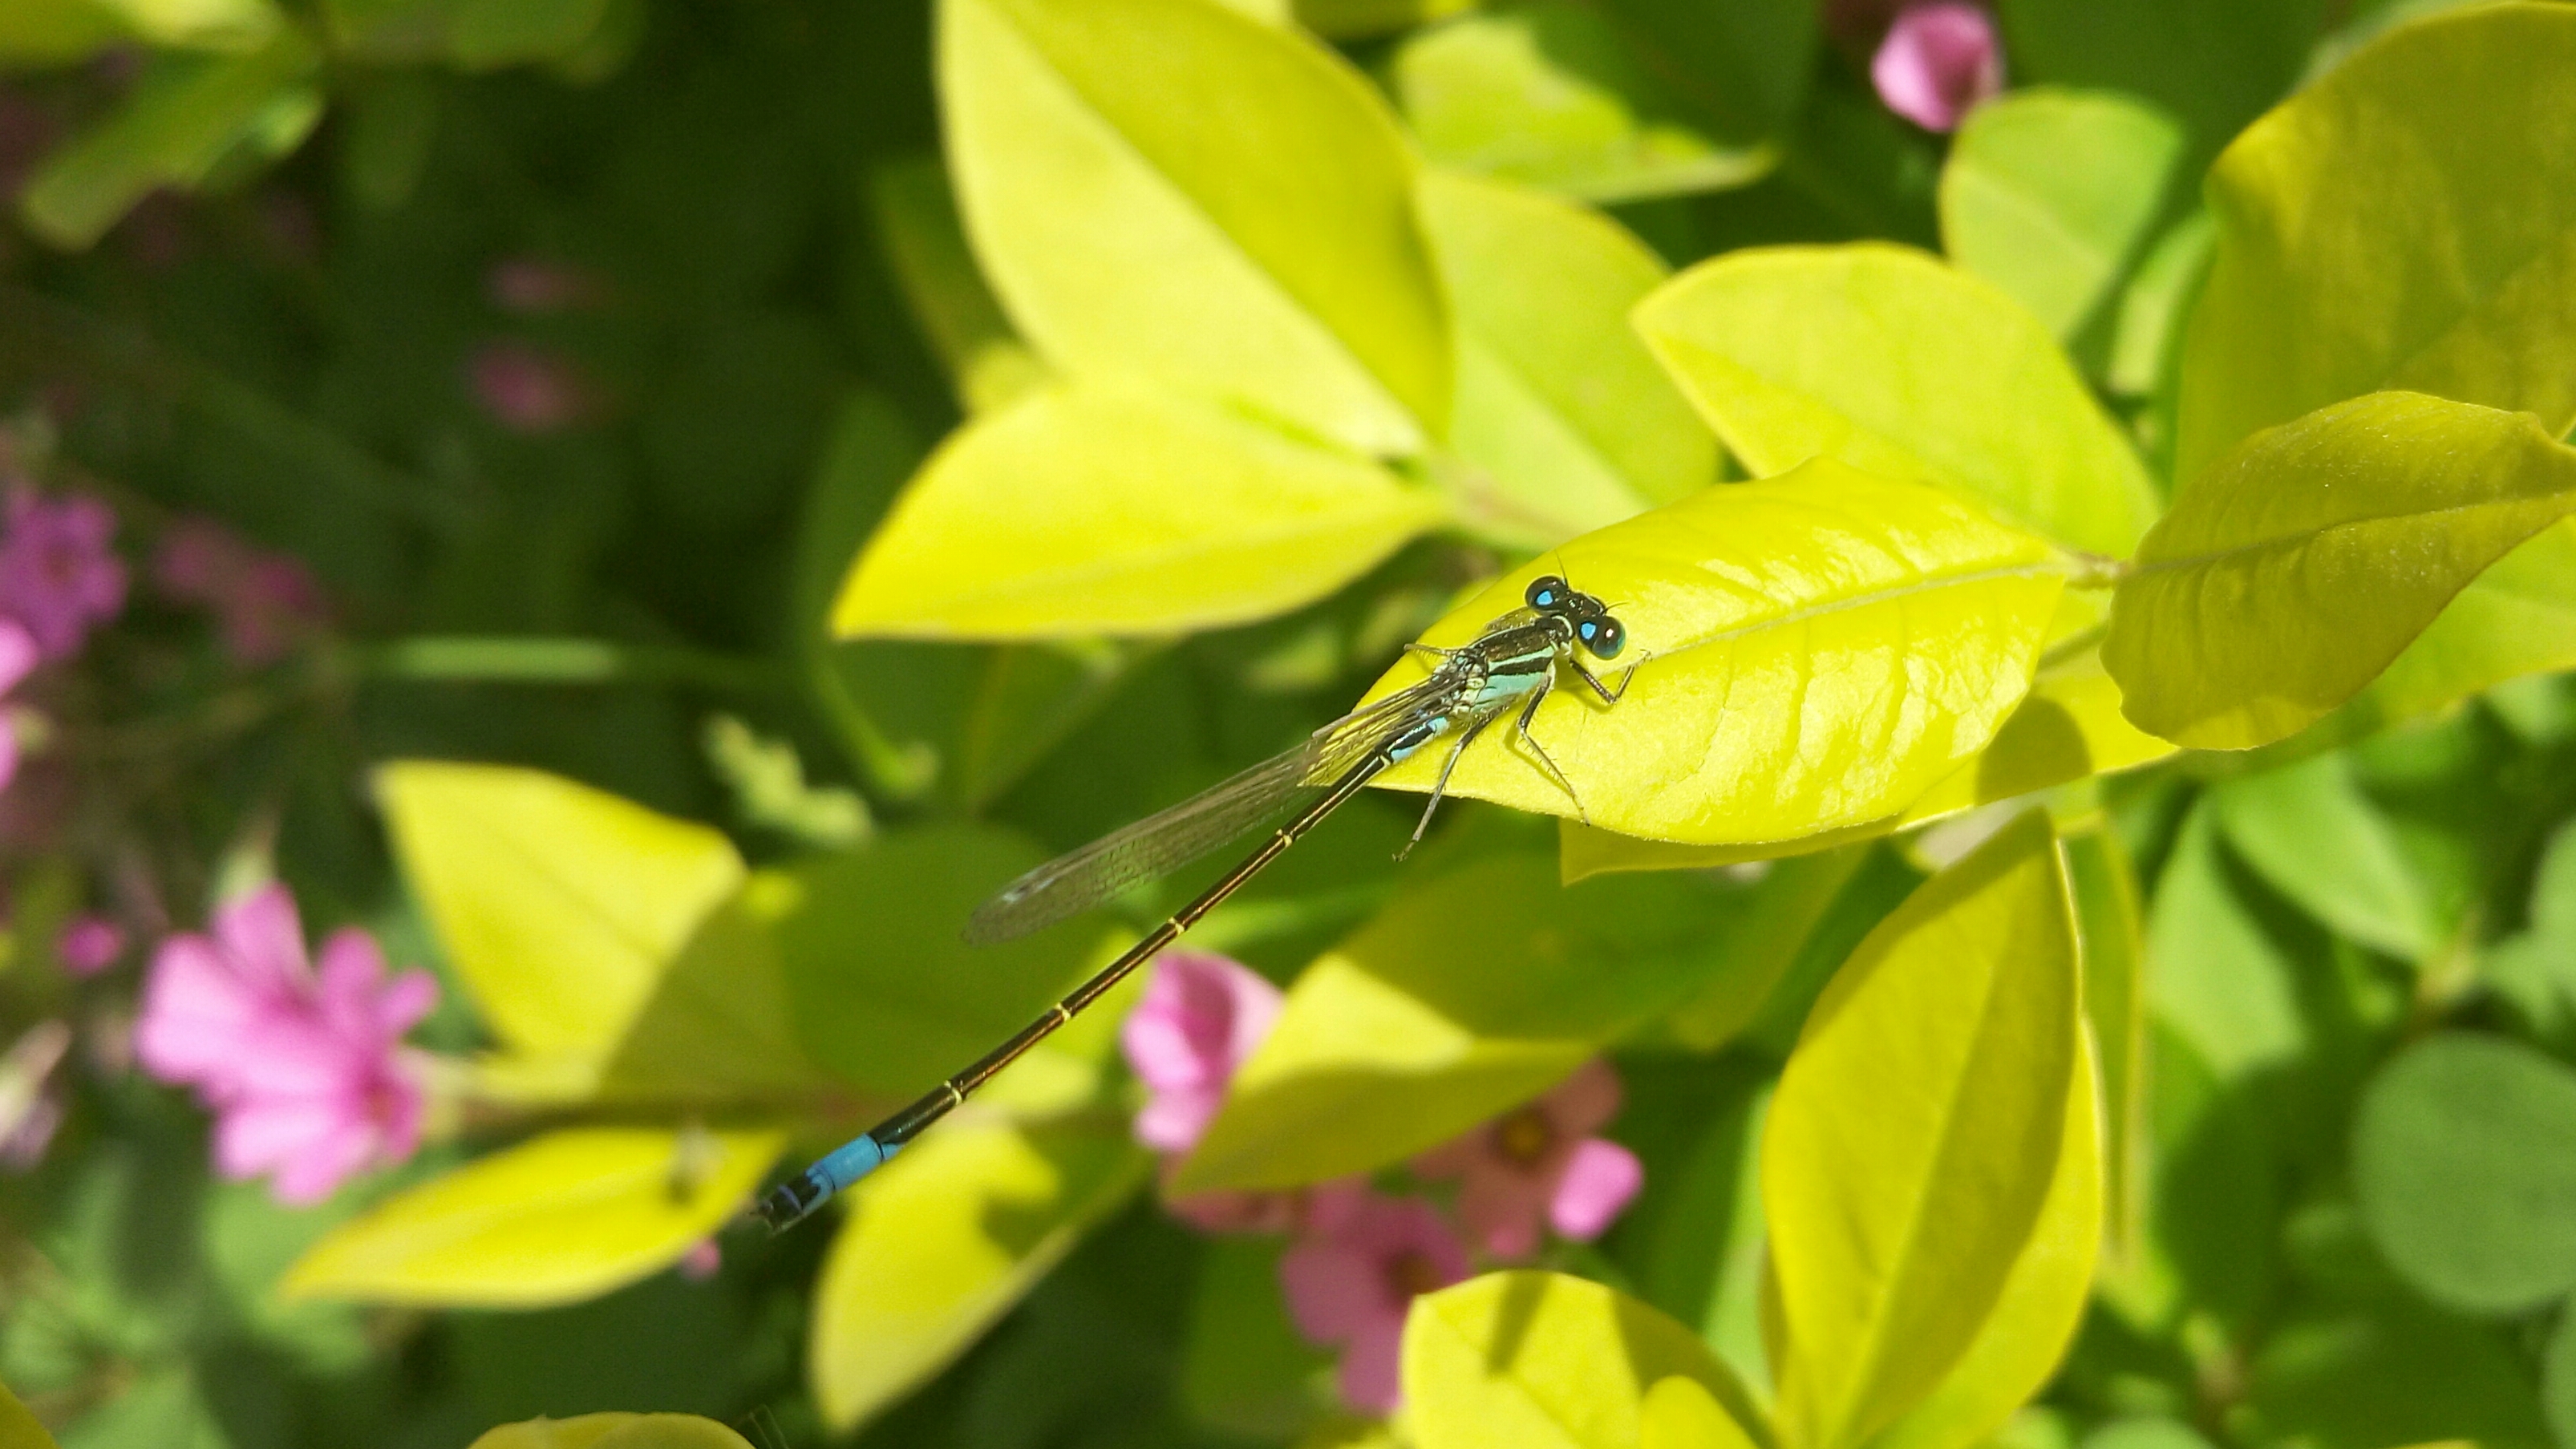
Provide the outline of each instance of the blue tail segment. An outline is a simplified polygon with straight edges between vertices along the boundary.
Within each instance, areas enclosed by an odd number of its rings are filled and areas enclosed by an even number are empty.
[[[853,1139],[762,1196],[753,1211],[774,1232],[783,1232],[880,1166],[900,1148],[884,1144],[871,1134]]]

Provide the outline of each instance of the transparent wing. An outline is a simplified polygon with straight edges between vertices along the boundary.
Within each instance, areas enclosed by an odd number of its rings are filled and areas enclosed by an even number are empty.
[[[1448,691],[1446,682],[1430,678],[1330,723],[1288,751],[1247,769],[1171,807],[1122,828],[1032,870],[1005,886],[972,914],[963,933],[969,944],[989,944],[1016,938],[1076,915],[1142,882],[1163,876],[1286,812],[1289,805],[1307,792],[1327,786],[1374,750],[1383,738]]]

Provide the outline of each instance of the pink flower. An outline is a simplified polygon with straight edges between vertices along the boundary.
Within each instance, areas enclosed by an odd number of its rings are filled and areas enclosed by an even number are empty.
[[[1464,1280],[1471,1272],[1468,1252],[1430,1204],[1418,1199],[1394,1199],[1361,1192],[1316,1215],[1307,1232],[1281,1258],[1278,1274],[1290,1316],[1300,1333],[1313,1343],[1343,1346],[1336,1380],[1343,1399],[1357,1409],[1380,1414],[1392,1412],[1400,1402],[1399,1353],[1405,1316],[1414,1297]]]
[[[516,341],[497,341],[485,345],[474,356],[468,369],[473,392],[487,413],[504,428],[524,434],[540,435],[560,432],[586,419],[595,410],[592,390],[570,362],[553,353]]]
[[[56,937],[56,954],[66,968],[77,977],[95,976],[109,967],[123,954],[126,942],[123,930],[104,917],[94,914],[85,914],[67,922]]]
[[[704,1282],[716,1277],[722,1266],[721,1247],[713,1237],[699,1239],[685,1250],[677,1265],[680,1276],[689,1282]]]
[[[328,618],[321,588],[301,562],[290,556],[259,550],[221,524],[205,518],[186,518],[171,525],[163,535],[153,561],[153,579],[160,592],[175,601],[205,607],[216,613],[226,652],[245,665],[264,664],[282,656],[297,636],[309,632]]]
[[[0,617],[0,704],[31,673],[39,661],[40,651],[34,636],[14,621]],[[0,707],[0,789],[5,789],[16,777],[20,761],[20,746],[15,728],[4,707]]]
[[[1246,1061],[1277,1019],[1284,999],[1277,988],[1249,969],[1224,957],[1194,952],[1168,952],[1159,957],[1142,999],[1121,1028],[1121,1046],[1132,1069],[1149,1090],[1149,1100],[1133,1124],[1137,1140],[1161,1153],[1176,1154],[1189,1152],[1216,1114],[1233,1074]]]
[[[398,1163],[418,1144],[423,1092],[398,1061],[397,1042],[435,1003],[436,987],[425,972],[409,972],[387,983],[385,960],[372,937],[354,927],[336,932],[323,943],[319,976],[309,967],[292,897],[273,884],[217,910],[211,934],[181,934],[165,939],[154,956],[135,1033],[136,1052],[146,1071],[165,1081],[193,1085],[216,1118],[215,1161],[220,1172],[235,1179],[275,1173],[272,1191],[281,1202],[304,1205],[327,1197],[342,1180],[372,1163]]]
[[[9,499],[5,537],[0,535],[0,614],[15,620],[33,637],[43,658],[59,658],[77,651],[92,627],[116,615],[124,604],[127,581],[125,567],[109,549],[117,526],[115,515],[100,501],[84,496],[48,497],[22,490]]]
[[[1993,21],[1985,8],[1959,0],[1919,0],[1899,13],[1871,63],[1871,77],[1882,100],[1891,110],[1931,132],[1954,130],[1970,109],[2002,91],[2004,79],[2002,52]]]
[[[1591,1134],[1616,1115],[1622,1094],[1617,1076],[1597,1058],[1541,1098],[1416,1159],[1413,1169],[1427,1179],[1462,1178],[1457,1211],[1471,1236],[1496,1258],[1520,1260],[1537,1252],[1542,1217],[1563,1237],[1584,1242],[1600,1235],[1642,1186],[1642,1166],[1626,1148]]]

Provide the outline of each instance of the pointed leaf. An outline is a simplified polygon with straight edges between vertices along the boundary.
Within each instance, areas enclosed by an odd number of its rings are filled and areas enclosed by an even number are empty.
[[[1998,525],[1937,489],[1879,480],[1822,458],[1778,479],[1720,487],[1570,542],[1504,576],[1424,633],[1426,644],[1461,646],[1522,600],[1529,581],[1551,572],[1616,605],[1631,643],[1609,675],[1613,682],[1637,659],[1632,688],[1612,707],[1569,680],[1546,700],[1530,731],[1564,772],[1574,799],[1513,740],[1508,717],[1460,757],[1450,790],[1641,836],[1695,843],[1783,840],[1875,820],[1898,809],[1987,743],[2026,689],[2039,642],[2064,581],[2058,555],[2041,540]],[[1428,747],[1380,777],[1379,784],[1427,791],[1448,753]],[[1426,676],[1421,657],[1408,655],[1372,688],[1371,699]]]
[[[1407,1316],[1402,1349],[1407,1425],[1420,1449],[1479,1449],[1500,1444],[1536,1449],[1633,1449],[1644,1444],[1650,1398],[1658,1443],[1751,1449],[1769,1437],[1746,1392],[1688,1329],[1648,1306],[1599,1284],[1560,1273],[1521,1271],[1489,1274],[1416,1299]],[[1708,1404],[1675,1405],[1659,1386],[1673,1378],[1691,1382]],[[1707,1436],[1711,1410],[1719,1415],[1713,1437],[1663,1437],[1678,1432]]]
[[[2576,418],[2576,89],[2562,83],[2576,68],[2576,11],[2560,4],[2474,6],[2392,30],[2246,130],[2217,161],[2208,187],[2220,225],[2217,260],[2185,341],[2177,477],[2187,483],[2253,434],[2341,400],[2380,390],[2414,391],[2540,416],[2544,431],[2560,436]]]
[[[1483,475],[1466,489],[1461,508],[1489,536],[1538,549],[1696,492],[1716,480],[1716,444],[1627,326],[1627,310],[1662,280],[1665,268],[1649,250],[1609,219],[1532,190],[1432,171],[1421,180],[1422,209],[1453,305],[1457,366],[1450,444]]]
[[[701,919],[741,883],[745,866],[724,835],[557,777],[517,768],[411,761],[382,767],[375,780],[408,887],[421,904],[485,1020],[511,1049],[531,1055],[602,1056],[615,1045]]]
[[[2355,702],[2377,722],[2395,722],[2422,716],[2512,679],[2576,668],[2576,521],[2543,530],[2508,553],[2464,588]]]
[[[2033,88],[2014,91],[1971,112],[1958,131],[1941,176],[1939,197],[1944,249],[1960,269],[1994,283],[2029,309],[2055,337],[2068,341],[2096,314],[2143,252],[2181,160],[2184,138],[2176,124],[2153,108],[2116,93]]]
[[[2209,797],[2231,846],[2275,888],[2330,927],[2356,941],[2409,960],[2420,960],[2434,949],[2441,927],[2425,884],[2410,865],[2393,823],[2362,793],[2346,754],[2327,754],[2282,769],[2225,781]]]
[[[1412,168],[1395,122],[1362,76],[1313,41],[1199,0],[942,0],[937,63],[952,177],[982,267],[1022,332],[1051,364],[1077,374],[1128,375],[1273,414],[1367,454],[1414,453],[1446,420],[1450,358],[1439,290],[1411,208]]]
[[[1443,516],[1442,504],[1370,461],[1313,445],[1218,408],[1134,388],[1079,384],[1044,388],[954,434],[916,475],[852,568],[833,610],[832,627],[839,636],[1011,640],[1107,633],[1174,633],[1257,620],[1312,602],[1348,583]]]
[[[786,1137],[778,1132],[677,1132],[627,1128],[573,1128],[544,1133],[395,1197],[326,1235],[294,1265],[280,1287],[287,1295],[441,1307],[538,1307],[592,1298],[667,1267],[733,1215],[782,1150]]]
[[[1861,1444],[1923,1402],[1953,1372],[1996,1307],[2040,1219],[2064,1145],[2069,1099],[2080,1073],[2079,960],[2066,878],[2045,815],[2030,813],[1924,885],[1865,939],[1814,1008],[1780,1083],[1763,1141],[1763,1190],[1788,1350],[1781,1360],[1782,1436],[1809,1449]]]
[[[925,1136],[859,1186],[850,1217],[834,1240],[817,1283],[807,1356],[807,1376],[828,1424],[843,1431],[880,1411],[964,1352],[1072,1249],[1091,1225],[1121,1204],[1146,1177],[1152,1158],[1128,1138],[1122,1122],[1023,1129],[999,1122],[959,1120]]]
[[[2085,1012],[2099,1078],[2104,1252],[2115,1270],[2127,1268],[2144,1248],[2147,1173],[2152,1162],[2148,1107],[2147,1012],[2143,927],[2134,868],[2118,834],[2102,816],[2087,826],[2069,831],[2064,840],[2082,947]]]
[[[2096,1256],[2103,1242],[2105,1176],[2097,1115],[2095,1072],[2089,1048],[2079,1063],[2067,1095],[2062,1144],[2041,1211],[1990,1314],[1946,1378],[1926,1399],[1870,1441],[1871,1449],[1969,1449],[1984,1444],[2047,1385],[2074,1338],[2091,1294]]]
[[[2576,451],[2557,444],[2528,416],[2407,393],[2379,393],[2327,408],[2257,436],[2191,483],[2139,548],[2136,567],[2118,586],[2102,658],[2125,692],[2124,713],[2149,733],[2199,748],[2242,749],[2280,739],[2348,700],[2393,660],[2480,571],[2576,508]]]
[[[796,902],[797,886],[778,872],[757,872],[746,880],[742,889],[711,911],[673,960],[601,1072],[601,1085],[607,1096],[707,1106],[731,1103],[770,1105],[814,1098],[834,1083],[800,1048],[775,923]]]
[[[1436,164],[1527,183],[1603,203],[1747,185],[1772,169],[1777,154],[1766,145],[1729,145],[1712,139],[1616,30],[1593,10],[1564,0],[1531,0],[1414,34],[1399,46],[1391,63],[1392,89],[1426,156]]]
[[[2060,543],[2115,557],[2126,556],[2155,514],[2157,499],[2142,465],[2040,322],[1995,286],[1907,248],[1867,244],[1744,250],[1690,268],[1638,306],[1635,325],[1730,450],[1758,477],[1824,454],[1885,477],[1934,484]]]

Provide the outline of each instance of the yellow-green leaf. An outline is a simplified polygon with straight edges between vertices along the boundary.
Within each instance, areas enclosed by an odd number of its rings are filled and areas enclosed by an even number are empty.
[[[1233,1079],[1223,1107],[1173,1181],[1176,1190],[1286,1187],[1368,1171],[1428,1148],[1544,1091],[1613,1039],[1670,1009],[1723,964],[1709,931],[1729,902],[1726,885],[1680,877],[1614,877],[1560,890],[1548,856],[1518,853],[1489,856],[1407,888],[1365,927],[1299,975],[1277,1024]]]
[[[72,250],[87,248],[149,192],[162,186],[193,187],[240,145],[259,145],[273,154],[291,148],[318,117],[319,101],[305,82],[319,63],[318,53],[295,26],[279,27],[259,49],[240,55],[198,56],[164,53],[154,59],[148,73],[106,121],[48,155],[17,196],[20,215],[29,229],[52,246]]]
[[[2120,93],[2042,88],[2019,89],[1973,110],[1958,130],[1940,178],[1939,207],[1945,251],[1961,269],[1993,282],[2028,308],[2057,339],[2071,339],[2102,307],[2121,278],[2142,253],[2183,153],[2184,138],[2178,125],[2155,109]]]
[[[666,1267],[733,1215],[785,1146],[783,1133],[681,1131],[599,1127],[556,1130],[492,1154],[420,1187],[406,1191],[325,1235],[293,1266],[280,1286],[290,1296],[443,1307],[529,1308],[587,1300]]]
[[[1778,155],[1769,144],[1729,145],[1712,139],[1606,18],[1572,0],[1528,0],[1415,34],[1402,43],[1390,61],[1391,87],[1427,157],[1438,164],[1519,181],[1604,203],[1746,185],[1772,170]]]
[[[68,64],[132,38],[123,18],[101,0],[23,0],[0,8],[0,63],[33,68]]]
[[[1420,1449],[1630,1449],[1645,1443],[1648,1400],[1654,1398],[1659,1443],[1757,1446],[1769,1439],[1745,1391],[1687,1328],[1643,1303],[1589,1280],[1537,1270],[1489,1274],[1414,1300],[1406,1321],[1401,1358],[1407,1425]],[[1696,1402],[1677,1406],[1665,1401],[1683,1390],[1656,1390],[1673,1377],[1690,1381],[1720,1415],[1717,1438],[1661,1438],[1696,1423],[1705,1432],[1708,1413]]]
[[[857,559],[833,609],[832,628],[841,636],[1008,640],[1105,633],[1160,634],[1236,624],[1285,612],[1335,591],[1444,516],[1442,503],[1368,460],[1303,441],[1216,406],[1127,386],[1072,384],[1042,389],[954,434],[921,469]]]
[[[1639,1449],[1757,1449],[1758,1440],[1719,1404],[1715,1396],[1696,1379],[1675,1375],[1658,1380],[1647,1393],[1640,1411]]]
[[[1471,470],[1458,486],[1461,514],[1487,536],[1534,550],[1689,495],[1716,480],[1716,444],[1625,323],[1627,311],[1664,278],[1661,261],[1613,221],[1573,204],[1500,182],[1429,171],[1421,181],[1421,205],[1453,306],[1457,363],[1450,443]]]
[[[2220,227],[2216,263],[2189,327],[2182,377],[2178,477],[2187,483],[2252,434],[2344,399],[2379,390],[2417,391],[2512,411],[2531,410],[2557,436],[2576,414],[2576,168],[2576,10],[2559,3],[2473,6],[2392,30],[2244,131],[2218,160],[2208,186]]]
[[[1437,283],[1412,212],[1412,167],[1393,117],[1359,73],[1313,41],[1198,0],[941,0],[937,65],[953,181],[983,269],[1018,326],[1049,362],[1075,375],[1128,375],[1273,414],[1365,453],[1412,454],[1444,424],[1450,386],[1447,330]]]
[[[2473,580],[2355,701],[2377,724],[2415,718],[2514,678],[2576,668],[2576,520],[2548,528],[2516,547]]]
[[[1506,718],[1460,757],[1451,791],[1588,822],[1621,833],[1700,844],[1783,840],[1877,820],[1896,811],[1985,745],[2022,696],[2065,575],[2059,555],[2042,540],[1992,522],[1970,505],[1931,487],[1880,480],[1821,457],[1778,479],[1720,487],[1572,541],[1504,576],[1425,632],[1426,644],[1460,646],[1521,600],[1531,579],[1553,572],[1616,606],[1630,643],[1609,673],[1613,682],[1636,660],[1633,684],[1617,706],[1605,706],[1578,682],[1557,687],[1531,730],[1562,770],[1580,805],[1514,741]],[[1385,773],[1378,783],[1427,790],[1447,753],[1432,747]],[[1371,699],[1426,676],[1422,658],[1409,654],[1372,688]]]
[[[799,1046],[791,998],[773,925],[797,903],[797,887],[778,871],[751,875],[739,892],[711,910],[676,956],[602,1068],[599,1081],[607,1096],[699,1105],[768,1104],[811,1099],[833,1084]]]
[[[1784,1073],[1766,1125],[1762,1157],[1763,1193],[1786,1343],[1779,1370],[1782,1437],[1804,1449],[1846,1449],[1898,1421],[1946,1380],[1994,1312],[2050,1193],[2081,1060],[2078,950],[2064,869],[2045,816],[2034,811],[1928,882],[1866,937],[1816,1005]]]
[[[2155,515],[2157,499],[2142,464],[2038,319],[1995,286],[1909,248],[1865,244],[1744,250],[1702,263],[1677,276],[1636,308],[1635,325],[1729,448],[1757,475],[1777,473],[1822,454],[1884,477],[1935,484],[2067,546],[2124,557]]]
[[[843,1431],[886,1407],[963,1352],[1076,1244],[1084,1231],[1124,1200],[1146,1178],[1151,1160],[1116,1121],[1022,1129],[1000,1122],[958,1120],[923,1137],[857,1188],[850,1217],[829,1250],[816,1290],[807,1357],[808,1378],[828,1424]]]
[[[56,1449],[55,1442],[42,1425],[9,1388],[5,1382],[0,1382],[0,1449]]]
[[[2064,839],[2082,949],[2085,1012],[2099,1080],[2104,1251],[2124,1271],[2145,1248],[2146,1185],[2151,1167],[2144,937],[2134,867],[2119,835],[2099,814],[2080,827],[2070,828]]]
[[[1994,1307],[1959,1361],[1927,1398],[1870,1441],[1871,1449],[1968,1449],[1990,1442],[1990,1437],[2046,1385],[2075,1335],[2090,1295],[2097,1253],[2103,1242],[2105,1176],[2097,1112],[2095,1072],[2087,1049],[2067,1091],[2062,1143],[2039,1216],[2011,1269]]]
[[[748,1442],[726,1426],[700,1416],[671,1413],[602,1412],[561,1419],[543,1418],[497,1427],[476,1438],[469,1449],[752,1449]]]
[[[2557,444],[2530,416],[2408,393],[2380,393],[2342,403],[2261,433],[2190,483],[2139,549],[2136,569],[2119,584],[2102,657],[2123,690],[2127,717],[2155,735],[2200,748],[2242,749],[2284,737],[2347,701],[2392,661],[2481,570],[2576,508],[2576,451]]]
[[[968,248],[944,168],[938,158],[925,156],[881,164],[870,173],[870,194],[880,245],[918,324],[947,370],[960,402],[969,412],[987,412],[1013,401],[1044,381],[1046,370],[1016,333],[985,283]]]
[[[412,761],[385,766],[375,780],[408,887],[421,904],[484,1019],[512,1051],[531,1056],[600,1057],[611,1050],[648,999],[665,969],[709,911],[736,889],[745,875],[742,860],[723,834],[551,775],[519,768]]]

